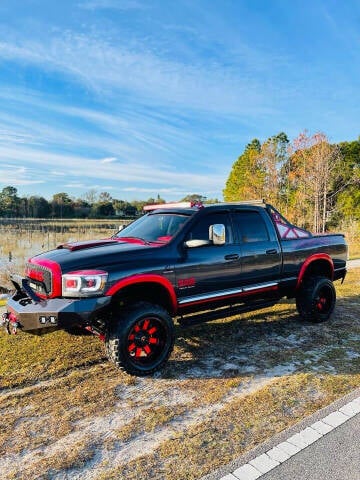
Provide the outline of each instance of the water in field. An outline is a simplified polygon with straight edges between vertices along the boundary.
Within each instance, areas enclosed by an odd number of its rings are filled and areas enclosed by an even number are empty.
[[[0,220],[0,287],[11,287],[8,278],[10,273],[23,273],[25,263],[27,259],[38,253],[56,248],[59,245],[66,242],[96,238],[105,238],[109,237],[115,233],[120,223],[124,223],[124,221],[109,222],[93,220],[83,221],[74,221],[62,222],[58,221],[48,222],[41,222],[33,219],[27,220]]]

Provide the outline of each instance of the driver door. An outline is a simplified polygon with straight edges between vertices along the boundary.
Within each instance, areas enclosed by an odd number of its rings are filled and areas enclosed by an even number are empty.
[[[209,297],[209,301],[220,292],[235,286],[238,279],[239,273],[241,267],[239,246],[234,244],[230,215],[226,212],[219,212],[215,213],[210,213],[201,217],[197,224],[193,225],[184,240],[198,240],[204,242],[198,242],[199,246],[189,247],[184,244],[182,255],[179,261],[175,267],[177,291],[179,303],[187,302],[191,303],[191,297],[198,297],[199,295],[205,299]],[[209,230],[211,226],[217,224],[221,224],[225,226],[225,243],[222,245],[215,245],[209,241]]]

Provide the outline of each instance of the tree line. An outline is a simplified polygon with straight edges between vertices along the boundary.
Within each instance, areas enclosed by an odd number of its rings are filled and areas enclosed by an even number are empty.
[[[10,186],[5,186],[0,193],[0,217],[12,218],[55,218],[59,219],[64,218],[97,218],[126,217],[133,218],[142,214],[144,205],[165,203],[165,200],[159,195],[155,198],[149,198],[146,200],[135,200],[130,202],[112,198],[108,192],[101,192],[99,195],[95,190],[91,190],[86,193],[80,198],[72,198],[66,192],[55,193],[50,201],[41,196],[37,196],[19,197],[16,187]],[[207,199],[201,195],[197,194],[189,194],[180,201],[209,202],[217,202],[217,199]]]
[[[343,222],[360,221],[360,140],[342,142],[337,144],[331,144],[325,134],[320,132],[311,135],[305,131],[290,142],[286,134],[282,132],[269,138],[262,143],[257,139],[252,140],[234,163],[227,180],[223,193],[225,201],[235,201],[264,198],[271,203],[290,220],[315,232],[323,232],[327,229],[336,227]]]
[[[271,203],[290,220],[299,225],[315,232],[323,232],[327,229],[337,227],[343,222],[360,222],[360,139],[332,144],[324,133],[309,134],[306,130],[290,142],[284,131],[261,143],[259,139],[253,139],[233,164],[223,191],[224,201],[238,201],[264,198],[267,202]],[[107,192],[98,193],[94,190],[90,190],[81,197],[76,199],[63,192],[54,194],[50,202],[41,196],[19,197],[15,186],[6,186],[0,193],[0,217],[55,218],[88,218],[135,217],[142,213],[144,205],[166,203],[160,196],[141,201],[127,201],[115,199]],[[208,199],[200,194],[190,194],[178,201],[190,201],[208,203],[218,202],[218,199]]]

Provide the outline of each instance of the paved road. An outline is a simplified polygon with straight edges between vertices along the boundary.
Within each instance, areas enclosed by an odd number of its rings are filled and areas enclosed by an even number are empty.
[[[311,415],[299,423],[275,436],[229,464],[202,478],[201,480],[344,480],[360,480],[360,387],[341,399]]]
[[[354,259],[356,260],[351,260],[347,261],[347,268],[355,268],[360,267],[360,259]]]
[[[323,437],[260,478],[263,480],[360,480],[360,415],[357,415]]]

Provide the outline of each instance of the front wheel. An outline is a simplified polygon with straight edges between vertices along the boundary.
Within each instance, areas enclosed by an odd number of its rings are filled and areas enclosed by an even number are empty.
[[[336,292],[332,281],[324,277],[310,277],[304,281],[296,297],[296,305],[299,313],[303,319],[316,323],[324,322],[329,319],[335,307],[336,299]]]
[[[161,368],[165,364],[173,349],[175,337],[174,326],[172,319],[166,310],[159,306],[144,302],[140,302],[119,312],[118,318],[115,318],[106,337],[106,349],[108,356],[111,361],[131,375],[142,376],[150,375]]]

